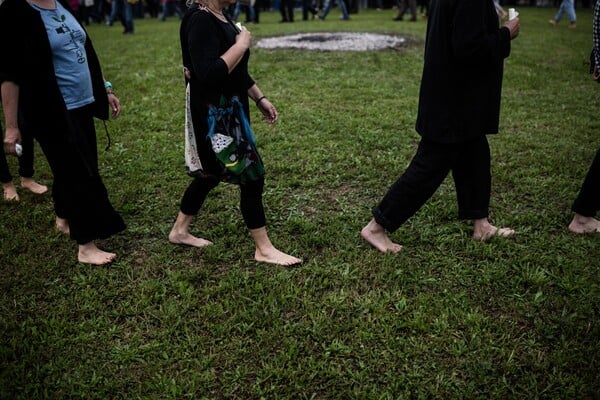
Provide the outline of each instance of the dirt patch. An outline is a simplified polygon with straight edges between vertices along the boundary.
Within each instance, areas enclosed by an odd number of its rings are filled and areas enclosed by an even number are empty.
[[[409,42],[406,38],[400,36],[370,33],[352,32],[323,32],[319,33],[307,33],[290,35],[260,39],[255,46],[259,48],[272,49],[286,48],[328,51],[367,51],[393,49],[399,49],[406,46]]]

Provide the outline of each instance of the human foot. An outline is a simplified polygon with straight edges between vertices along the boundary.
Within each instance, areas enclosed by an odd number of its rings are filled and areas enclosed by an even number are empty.
[[[47,192],[48,190],[47,186],[39,184],[34,179],[30,178],[23,178],[22,176],[21,181],[21,187],[28,189],[30,191],[35,194],[43,194]]]
[[[79,245],[78,256],[78,262],[96,265],[104,265],[113,262],[116,258],[117,255],[114,253],[106,252],[100,249],[92,242],[83,245]]]
[[[3,188],[4,196],[4,200],[9,201],[19,201],[20,199],[17,192],[16,188],[13,183],[8,182],[10,183],[2,184]]]
[[[490,224],[485,218],[481,220],[475,220],[474,225],[473,239],[478,241],[485,242],[490,241],[492,238],[497,237],[505,238],[514,236],[516,233],[513,229],[505,227],[503,228],[499,228]]]
[[[291,266],[301,264],[302,260],[293,256],[289,255],[278,250],[274,246],[269,248],[260,250],[257,248],[255,252],[255,260],[259,262],[263,262],[285,266]]]
[[[70,229],[69,224],[67,220],[56,216],[56,220],[55,224],[58,231],[66,235],[70,234]]]
[[[592,217],[587,217],[577,214],[576,214],[571,222],[568,227],[571,232],[579,234],[591,233],[595,233],[600,232],[600,221]]]
[[[213,244],[212,242],[201,238],[196,237],[192,235],[187,231],[183,232],[179,232],[174,229],[172,229],[168,237],[169,241],[173,244],[187,245],[200,248],[208,246]]]
[[[394,253],[399,253],[402,249],[402,245],[392,242],[388,236],[384,228],[372,219],[361,231],[361,236],[374,247],[380,251],[384,253],[390,251]]]

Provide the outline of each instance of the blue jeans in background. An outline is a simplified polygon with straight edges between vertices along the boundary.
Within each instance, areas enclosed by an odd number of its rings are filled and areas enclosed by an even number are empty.
[[[131,4],[126,0],[112,0],[112,8],[110,17],[109,22],[110,27],[118,17],[119,18],[124,27],[124,33],[134,33],[133,16]]]
[[[569,15],[569,20],[572,24],[576,22],[576,15],[574,5],[574,0],[562,0],[558,11],[554,18],[555,21],[558,22],[560,21],[562,17],[565,12]]]
[[[348,11],[345,3],[344,0],[336,0],[340,9],[342,12],[342,20],[348,20],[349,18]],[[329,12],[333,5],[334,0],[327,0],[325,6],[325,7],[322,13],[319,17],[320,19],[324,20]]]

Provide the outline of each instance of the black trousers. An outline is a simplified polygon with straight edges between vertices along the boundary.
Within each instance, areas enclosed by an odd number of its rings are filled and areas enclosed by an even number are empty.
[[[18,172],[20,177],[29,178],[33,177],[34,173],[34,169],[33,165],[34,161],[34,148],[33,138],[26,129],[21,128],[22,141],[23,151],[22,155],[18,159],[19,170]],[[12,181],[12,176],[10,172],[3,143],[0,143],[0,183],[8,183]],[[0,122],[0,132],[4,131],[1,123]]]
[[[600,209],[600,149],[598,149],[594,159],[590,167],[577,197],[572,206],[572,211],[578,214],[588,217],[594,217]]]
[[[406,171],[391,187],[380,203],[372,210],[375,221],[388,231],[393,232],[418,211],[422,206],[435,192],[443,182],[451,170],[454,178],[459,210],[459,219],[479,219],[488,217],[488,213],[491,189],[490,154],[489,146],[486,136],[474,140],[462,143],[450,144],[442,144],[421,140],[416,153]]]
[[[294,22],[294,1],[292,0],[281,0],[280,6],[279,10],[282,17],[282,21],[289,22]]]
[[[262,200],[262,196],[264,185],[264,178],[259,180],[250,182],[244,184],[240,184],[240,207],[246,226],[250,229],[256,229],[266,226],[266,219]],[[212,177],[195,177],[184,193],[181,203],[180,210],[183,214],[193,216],[197,215],[207,196],[210,191],[219,184],[219,179]]]
[[[53,174],[52,194],[56,215],[69,221],[70,237],[81,245],[97,239],[104,239],[125,229],[125,225],[121,217],[114,209],[109,200],[107,191],[99,174],[96,145],[96,134],[91,106],[68,111],[68,120],[58,119],[51,122],[46,121],[46,126],[40,125],[33,131],[47,159]],[[64,132],[72,132],[71,136]]]
[[[309,12],[314,16],[318,13],[313,4],[313,0],[302,0],[302,20],[306,21],[307,20],[309,19]]]

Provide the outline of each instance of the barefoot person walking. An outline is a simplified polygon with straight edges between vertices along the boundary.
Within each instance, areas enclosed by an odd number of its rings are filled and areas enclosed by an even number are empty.
[[[182,198],[179,213],[169,235],[170,243],[202,247],[213,244],[208,240],[194,236],[189,232],[190,224],[199,211],[209,192],[222,181],[238,184],[240,189],[240,208],[245,222],[255,243],[255,260],[287,266],[298,264],[302,261],[275,248],[268,237],[262,200],[264,173],[260,157],[254,147],[248,157],[252,166],[261,164],[256,173],[236,175],[217,156],[208,137],[209,131],[209,111],[220,104],[221,98],[230,99],[234,97],[238,98],[245,115],[249,115],[248,98],[252,99],[268,123],[275,123],[278,118],[278,111],[265,96],[248,73],[249,48],[251,43],[251,33],[244,28],[238,28],[223,13],[223,9],[233,4],[237,0],[203,0],[203,2],[191,2],[181,24],[180,35],[182,54],[190,96],[190,111],[201,170],[197,171]]]
[[[17,146],[22,140],[19,118],[23,120],[40,145],[53,172],[53,197],[58,229],[69,234],[78,244],[77,261],[97,265],[111,263],[117,254],[99,249],[95,243],[99,239],[104,239],[125,229],[123,220],[112,207],[105,187],[99,174],[94,117],[106,120],[109,116],[109,105],[114,119],[120,115],[120,103],[113,93],[111,83],[104,81],[98,59],[87,33],[64,0],[5,0],[0,7],[0,68],[1,93],[6,126],[5,145],[9,154],[15,154]]]
[[[511,42],[519,33],[519,18],[507,21],[501,28],[493,1],[471,0],[430,0],[429,7],[424,66],[421,85],[416,129],[421,138],[416,154],[405,172],[391,187],[383,199],[373,210],[373,218],[361,231],[362,237],[381,252],[399,252],[402,246],[389,239],[387,232],[393,232],[418,211],[444,181],[449,172],[453,174],[459,206],[459,218],[473,221],[475,240],[486,241],[495,236],[507,237],[515,233],[512,229],[495,227],[487,220],[491,188],[490,151],[486,135],[498,132],[500,102],[504,59],[510,55]]]
[[[570,231],[580,234],[587,233],[600,233],[600,221],[595,218],[596,214],[600,211],[600,149],[598,149],[581,187],[579,193],[572,206],[572,211],[575,213],[568,227]],[[594,82],[600,83],[600,1],[596,1],[593,17],[593,44],[591,62],[591,71]]]

